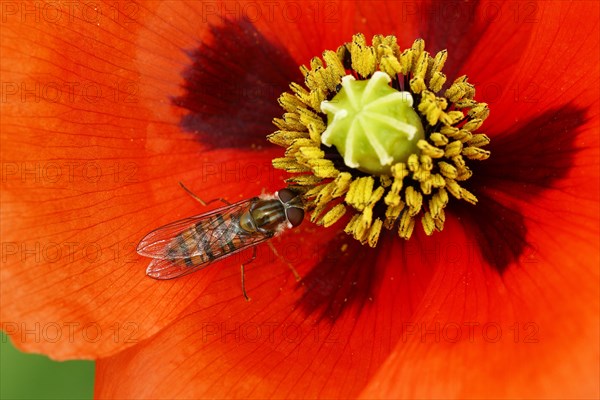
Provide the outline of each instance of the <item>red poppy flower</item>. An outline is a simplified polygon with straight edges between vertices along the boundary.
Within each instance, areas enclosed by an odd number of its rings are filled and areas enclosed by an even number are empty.
[[[2,2],[2,326],[21,350],[44,353],[56,359],[81,358],[97,359],[96,396],[117,398],[286,397],[599,397],[598,179],[599,22],[597,2],[328,2],[82,3]],[[238,266],[249,254],[233,257],[193,275],[171,281],[155,281],[144,276],[148,261],[134,253],[140,238],[158,226],[205,210],[177,186],[181,181],[204,199],[223,197],[232,202],[282,187],[286,174],[273,171],[270,161],[283,153],[263,138],[274,129],[270,121],[282,113],[275,100],[291,83],[303,81],[297,67],[349,40],[354,33],[395,35],[403,48],[422,36],[429,51],[449,50],[444,72],[451,79],[466,73],[477,88],[477,99],[488,103],[492,112],[484,127],[493,157],[477,166],[469,187],[479,198],[478,205],[451,205],[443,232],[428,237],[416,229],[409,242],[383,233],[375,250],[364,247],[342,232],[342,227],[321,228],[309,222],[273,241],[281,259],[263,245],[245,275],[251,303],[241,297]],[[304,279],[298,284],[286,264],[291,262]]]

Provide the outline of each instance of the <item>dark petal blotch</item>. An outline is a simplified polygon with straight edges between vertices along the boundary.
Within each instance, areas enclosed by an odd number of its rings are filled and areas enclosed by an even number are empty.
[[[184,130],[198,135],[201,142],[210,148],[246,148],[269,145],[266,136],[276,130],[271,120],[282,115],[283,111],[276,101],[279,95],[289,89],[289,85],[293,80],[300,81],[301,77],[298,67],[286,51],[266,39],[249,21],[243,19],[234,21],[226,20],[219,26],[211,26],[210,34],[199,46],[189,54],[193,64],[184,73],[185,82],[184,87],[186,92],[183,96],[173,99],[174,104],[189,111],[180,122]]]
[[[494,193],[504,192],[509,198],[524,200],[529,203],[528,207],[535,207],[536,198],[543,191],[557,187],[558,183],[567,176],[580,149],[575,145],[580,129],[586,122],[585,110],[571,105],[566,105],[560,108],[549,110],[501,135],[490,134],[492,140],[488,148],[492,155],[490,159],[479,164],[473,163],[474,176],[468,181],[469,188],[480,199],[476,206],[454,201],[450,202],[451,212],[459,215],[465,227],[474,237],[485,260],[500,272],[523,256],[537,252],[538,245],[527,241],[526,209],[520,209],[515,205],[508,205],[495,198]]]

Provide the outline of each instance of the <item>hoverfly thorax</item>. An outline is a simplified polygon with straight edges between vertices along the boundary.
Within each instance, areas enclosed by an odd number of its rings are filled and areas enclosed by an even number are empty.
[[[282,203],[279,200],[276,199],[272,200],[258,200],[255,207],[248,212],[255,224],[257,229],[262,231],[267,234],[274,234],[280,225],[286,221],[285,210]]]
[[[291,228],[296,227],[302,222],[304,215],[303,203],[299,195],[288,189],[283,189],[276,193],[275,198],[265,199],[257,199],[255,204],[249,211],[244,214],[240,220],[240,225],[245,229],[249,229],[250,232],[259,231],[267,235],[271,236],[285,227]]]

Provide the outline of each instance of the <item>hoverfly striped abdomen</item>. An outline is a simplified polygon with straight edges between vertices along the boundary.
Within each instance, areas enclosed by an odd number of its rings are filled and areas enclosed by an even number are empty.
[[[175,239],[168,247],[167,258],[174,263],[179,263],[183,262],[187,267],[193,267],[211,262],[220,257],[221,254],[229,254],[244,244],[244,232],[239,225],[239,217],[235,215],[230,215],[218,213],[204,221],[198,222],[187,230],[179,234]]]

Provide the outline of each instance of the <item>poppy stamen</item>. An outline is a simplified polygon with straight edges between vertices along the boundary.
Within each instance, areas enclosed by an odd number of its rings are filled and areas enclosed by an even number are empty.
[[[463,75],[448,86],[442,70],[448,54],[444,49],[431,58],[422,39],[416,39],[411,48],[401,51],[394,36],[374,35],[371,46],[367,44],[364,35],[356,34],[351,43],[346,43],[334,51],[326,50],[321,58],[313,57],[309,67],[302,66],[306,87],[295,83],[289,85],[293,93],[283,93],[278,100],[285,111],[284,117],[273,119],[279,130],[267,137],[271,142],[286,148],[284,157],[273,159],[273,166],[293,174],[287,181],[291,188],[302,193],[313,222],[327,227],[336,223],[348,212],[353,213],[343,230],[362,243],[375,247],[382,228],[393,229],[397,223],[399,237],[409,239],[413,232],[416,218],[420,217],[426,235],[443,229],[445,218],[444,210],[451,196],[476,205],[477,197],[461,185],[473,175],[465,160],[486,160],[491,154],[482,148],[490,142],[484,133],[475,133],[489,114],[488,105],[474,100],[475,88]]]

